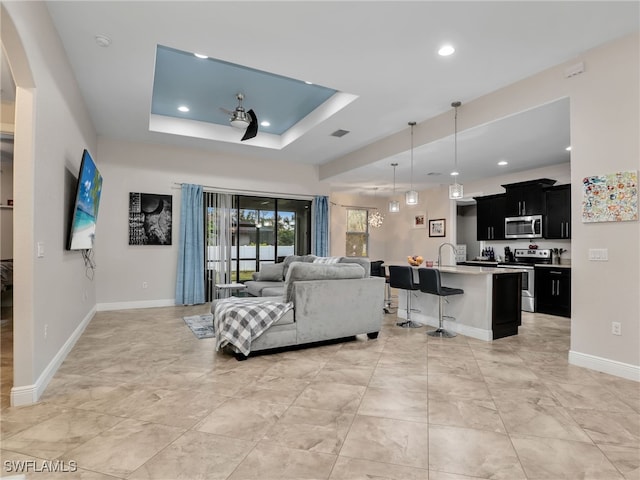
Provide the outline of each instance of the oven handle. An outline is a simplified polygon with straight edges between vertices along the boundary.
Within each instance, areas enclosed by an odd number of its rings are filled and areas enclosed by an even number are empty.
[[[497,265],[497,268],[514,269],[530,270],[534,270],[535,269],[533,266],[527,265],[523,266],[509,265]]]

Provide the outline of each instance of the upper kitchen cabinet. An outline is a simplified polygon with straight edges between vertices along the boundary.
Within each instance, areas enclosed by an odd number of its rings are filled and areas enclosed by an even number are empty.
[[[512,217],[545,214],[545,188],[553,185],[557,181],[544,178],[540,179],[510,184],[502,185],[506,190],[506,195],[505,216]]]
[[[475,197],[477,204],[477,240],[504,240],[504,228],[505,208],[506,198],[505,194],[499,194],[480,197]]]
[[[571,239],[571,184],[566,184],[552,187],[545,190],[546,204],[546,213],[544,221],[544,237],[548,239]]]

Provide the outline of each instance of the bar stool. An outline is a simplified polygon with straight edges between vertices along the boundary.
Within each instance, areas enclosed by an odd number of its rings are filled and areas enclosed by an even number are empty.
[[[371,271],[371,276],[376,276],[380,277],[385,278],[385,291],[384,306],[383,311],[386,313],[390,313],[391,303],[391,294],[389,284],[389,278],[386,274],[386,267],[383,260],[379,260],[375,261],[372,261],[370,265]]]
[[[404,328],[418,328],[423,325],[411,320],[411,291],[419,290],[419,285],[416,285],[413,280],[413,269],[409,266],[403,266],[389,265],[389,281],[390,287],[405,290],[407,297],[407,305],[406,309],[407,313],[407,320],[403,322],[397,322],[397,325]]]
[[[443,301],[447,301],[448,296],[463,294],[464,290],[457,288],[446,287],[441,285],[440,271],[432,268],[420,268],[418,271],[420,282],[419,286],[421,292],[439,296],[439,327],[435,330],[428,331],[427,334],[431,336],[448,338],[455,337],[456,334],[448,331],[443,328]]]

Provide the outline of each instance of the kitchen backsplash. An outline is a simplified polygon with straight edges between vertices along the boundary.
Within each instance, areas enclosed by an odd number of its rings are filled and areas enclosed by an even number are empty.
[[[504,260],[504,247],[509,246],[512,252],[516,249],[528,249],[530,245],[537,245],[539,249],[550,249],[561,248],[565,250],[560,256],[562,264],[571,264],[571,244],[570,240],[565,240],[525,239],[519,240],[489,241],[480,242],[480,251],[485,248],[492,247],[496,256],[499,261]],[[467,258],[467,260],[472,260],[471,258]]]

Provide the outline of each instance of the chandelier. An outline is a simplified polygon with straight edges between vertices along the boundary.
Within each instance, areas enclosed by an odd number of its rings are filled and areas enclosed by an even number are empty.
[[[378,211],[374,211],[370,216],[369,214],[368,222],[371,227],[376,228],[381,227],[383,222],[384,218]]]
[[[383,215],[381,215],[376,209],[372,214],[368,215],[368,225],[374,228],[378,228],[381,227],[384,219]],[[374,198],[376,193],[378,187],[374,187]]]

